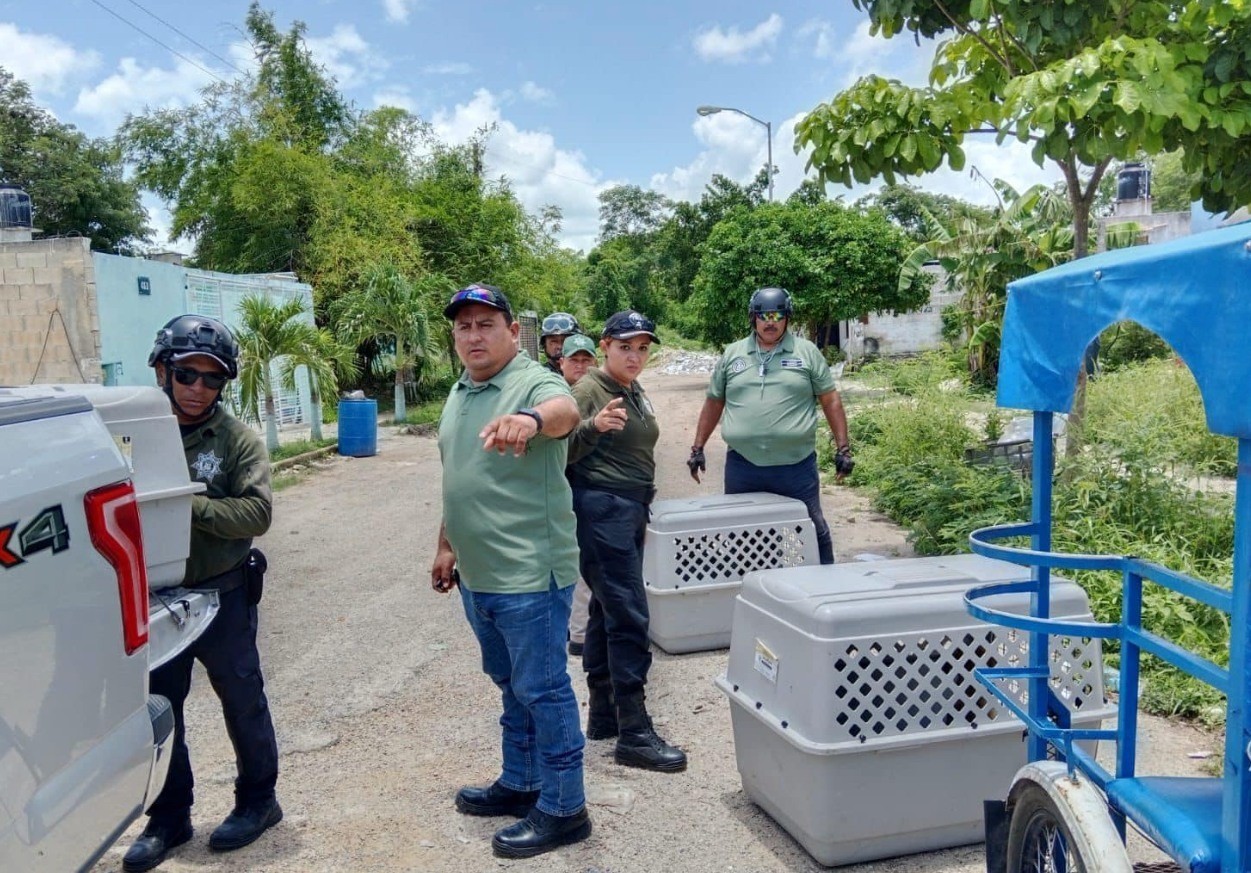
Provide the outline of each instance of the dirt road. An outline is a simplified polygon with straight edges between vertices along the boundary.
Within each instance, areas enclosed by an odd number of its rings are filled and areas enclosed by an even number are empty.
[[[207,851],[207,834],[231,809],[234,764],[217,703],[201,671],[186,710],[192,757],[197,776],[196,837],[159,868],[172,873],[214,871],[336,871],[472,873],[504,867],[563,873],[713,873],[717,871],[814,871],[823,869],[743,795],[736,767],[727,701],[711,682],[726,669],[725,651],[672,657],[657,652],[648,702],[661,732],[690,752],[689,771],[674,775],[651,774],[614,765],[611,740],[587,743],[586,776],[595,832],[587,843],[527,861],[509,862],[493,859],[488,840],[503,821],[463,817],[451,805],[458,786],[491,782],[498,769],[498,694],[479,669],[475,643],[456,598],[437,595],[428,586],[428,570],[439,521],[440,468],[434,439],[383,433],[374,459],[331,459],[317,475],[277,494],[274,526],[262,543],[272,568],[261,612],[263,662],[282,755],[279,794],[286,820],[253,846],[224,856]],[[713,440],[705,485],[692,483],[684,464],[707,377],[652,375],[645,381],[663,429],[658,458],[660,497],[675,497],[719,491],[724,446]],[[903,534],[850,489],[827,487],[824,500],[841,560],[865,551],[893,556],[911,554]],[[1186,751],[1212,748],[1210,737],[1154,719],[1144,719],[1146,755],[1170,753],[1158,772],[1194,773]],[[985,869],[980,847],[974,846],[847,868],[862,872],[974,873]],[[95,869],[119,872],[122,854],[140,828],[134,826]],[[571,661],[575,690],[586,699],[577,663]]]

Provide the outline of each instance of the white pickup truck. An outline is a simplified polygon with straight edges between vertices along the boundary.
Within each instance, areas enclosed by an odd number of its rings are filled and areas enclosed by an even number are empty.
[[[217,612],[216,594],[179,589],[189,543],[191,494],[202,488],[190,482],[177,425],[164,395],[155,388],[107,388],[85,385],[0,388],[0,871],[64,871],[88,869],[157,796],[165,780],[174,719],[168,701],[148,694],[148,673],[196,639]]]

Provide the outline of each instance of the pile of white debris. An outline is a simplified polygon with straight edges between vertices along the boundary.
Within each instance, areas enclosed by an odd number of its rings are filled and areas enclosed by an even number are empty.
[[[675,375],[710,374],[720,357],[716,354],[678,350],[667,352],[662,360],[658,362],[656,369],[662,374]]]

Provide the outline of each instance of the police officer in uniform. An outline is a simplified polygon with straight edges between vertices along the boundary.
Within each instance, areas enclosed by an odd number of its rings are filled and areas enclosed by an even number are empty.
[[[704,445],[720,421],[728,450],[725,469],[725,493],[768,492],[804,501],[813,524],[822,565],[835,563],[831,533],[820,504],[820,481],[815,452],[816,410],[819,406],[828,424],[836,446],[835,469],[840,480],[853,470],[846,416],[832,374],[819,349],[809,341],[795,336],[788,328],[794,310],[789,292],[772,286],[755,291],[748,303],[752,334],[728,346],[715,367],[696,428],[695,440],[687,463],[695,482],[706,468]]]
[[[563,343],[570,336],[583,334],[582,329],[574,316],[565,312],[553,312],[542,321],[540,336],[540,345],[545,358],[545,366],[557,374],[563,376],[561,365]]]
[[[265,533],[271,523],[272,499],[268,453],[259,437],[219,405],[225,382],[238,376],[238,346],[231,332],[216,319],[186,314],[172,319],[159,331],[148,361],[168,398],[179,425],[192,481],[205,483],[207,491],[193,497],[190,550],[184,582],[185,587],[220,591],[220,611],[202,636],[183,653],[151,673],[150,692],[168,697],[175,715],[175,738],[166,785],[149,810],[146,828],[124,856],[123,870],[138,873],[159,866],[170,850],[190,840],[194,781],[185,738],[184,703],[190,689],[193,661],[200,660],[219,699],[237,762],[234,811],[210,834],[209,849],[227,851],[249,845],[283,817],[275,796],[278,750],[264,687],[256,642],[258,603],[264,571],[264,556],[252,548],[252,539]]]

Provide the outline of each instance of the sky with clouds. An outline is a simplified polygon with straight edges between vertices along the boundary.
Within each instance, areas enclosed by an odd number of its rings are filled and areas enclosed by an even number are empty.
[[[444,140],[463,141],[485,125],[495,125],[486,156],[489,171],[507,177],[523,203],[534,212],[551,203],[564,212],[563,243],[586,251],[596,242],[598,192],[615,184],[640,184],[676,199],[696,200],[714,172],[746,183],[767,162],[766,126],[730,111],[699,117],[698,105],[733,107],[771,124],[777,198],[786,197],[804,178],[805,155],[794,153],[794,125],[811,109],[867,73],[921,85],[932,58],[933,46],[869,37],[867,22],[849,2],[798,0],[773,7],[743,0],[638,0],[624,5],[552,0],[524,3],[422,0],[267,0],[281,30],[304,21],[309,47],[357,107],[400,106],[431,122]],[[39,104],[93,136],[110,135],[127,113],[189,104],[207,83],[236,76],[250,61],[242,33],[247,0],[192,4],[167,0],[0,0],[0,64],[30,85]],[[1055,170],[1037,168],[1021,148],[974,141],[967,145],[968,164],[987,178],[1002,178],[1019,187],[1059,178]],[[990,187],[967,171],[943,171],[912,181],[925,188],[985,203],[994,199]],[[169,226],[157,203],[148,198],[158,230]],[[852,199],[864,190],[830,189]]]

